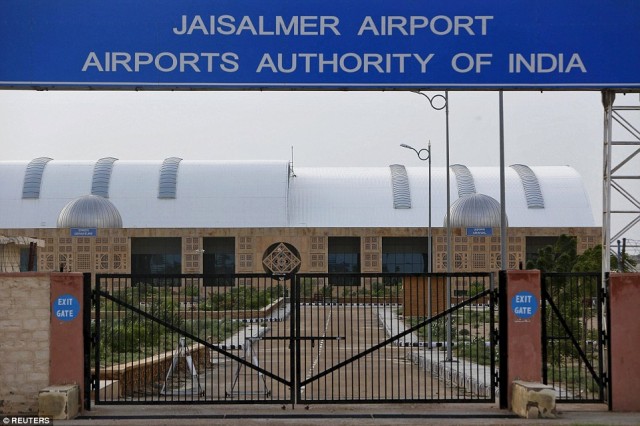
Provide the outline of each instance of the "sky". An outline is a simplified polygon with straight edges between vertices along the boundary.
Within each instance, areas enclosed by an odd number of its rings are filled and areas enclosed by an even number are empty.
[[[124,160],[160,160],[173,156],[189,160],[291,160],[293,151],[294,166],[386,166],[397,163],[413,166],[426,166],[413,153],[398,146],[401,142],[421,149],[431,142],[433,167],[444,167],[446,163],[446,111],[433,109],[426,97],[407,91],[366,92],[350,91],[195,91],[158,92],[150,91],[0,91],[0,125],[1,161],[24,160],[45,156],[60,160],[94,160],[109,156]],[[519,163],[531,166],[570,165],[581,174],[589,195],[596,224],[602,224],[603,112],[600,93],[596,91],[570,92],[504,91],[504,133],[506,166]],[[499,93],[494,91],[460,92],[449,92],[449,121],[450,163],[471,166],[499,166]],[[613,220],[612,235],[630,219]],[[640,225],[636,225],[627,237],[640,240]],[[637,101],[637,94],[631,99],[619,96],[618,102]],[[431,97],[445,92],[422,92]]]

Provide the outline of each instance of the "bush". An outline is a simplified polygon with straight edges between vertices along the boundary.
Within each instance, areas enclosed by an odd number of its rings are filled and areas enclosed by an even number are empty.
[[[457,357],[468,359],[473,362],[482,365],[491,365],[491,348],[483,337],[477,337],[470,341],[455,347]]]
[[[234,288],[226,292],[222,292],[210,294],[205,301],[200,303],[199,308],[202,310],[221,311],[236,310],[251,310],[262,309],[287,292],[279,285],[265,290],[259,290],[253,287],[246,287]]]

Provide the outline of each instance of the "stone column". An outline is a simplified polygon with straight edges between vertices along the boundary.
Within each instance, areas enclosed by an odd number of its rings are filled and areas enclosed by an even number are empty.
[[[511,385],[515,380],[542,383],[542,321],[540,308],[541,300],[541,272],[536,270],[512,270],[507,272],[507,287],[506,302],[508,306],[507,313],[507,349],[508,363],[507,376],[509,409],[511,407]],[[500,374],[505,374],[501,370]]]
[[[640,274],[611,274],[609,291],[610,299],[610,309],[609,313],[610,319],[610,346],[609,355],[611,359],[610,383],[611,389],[611,404],[613,411],[640,411],[640,381],[638,377],[638,369],[640,365],[640,322],[638,318],[638,310],[640,306]]]
[[[82,398],[84,386],[83,305],[83,275],[79,273],[51,273],[50,301],[51,311],[50,338],[50,358],[49,385],[60,385],[77,384],[80,389],[80,398]]]

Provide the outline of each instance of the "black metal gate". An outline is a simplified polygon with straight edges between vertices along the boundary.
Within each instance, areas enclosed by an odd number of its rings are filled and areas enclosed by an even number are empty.
[[[296,378],[297,400],[301,403],[370,402],[495,402],[494,376],[495,366],[495,313],[491,274],[378,275],[370,274],[341,276],[300,274],[296,276],[299,303],[296,304]]]
[[[497,323],[493,280],[491,274],[353,274],[300,274],[280,277],[252,274],[228,276],[180,275],[97,275],[92,318],[93,342],[92,355],[94,398],[96,404],[254,403],[427,402],[495,402]]]
[[[93,363],[95,402],[99,404],[134,403],[215,403],[258,402],[289,403],[293,401],[293,359],[290,354],[294,336],[290,300],[291,278],[259,275],[208,276],[198,275],[97,275],[94,304],[95,317]]]
[[[605,311],[605,304],[607,289],[603,287],[600,273],[544,273],[542,277],[542,317],[543,379],[545,384],[551,385],[557,390],[557,401],[579,403],[586,402],[590,403],[607,401],[608,378],[606,373],[608,340],[604,325]]]

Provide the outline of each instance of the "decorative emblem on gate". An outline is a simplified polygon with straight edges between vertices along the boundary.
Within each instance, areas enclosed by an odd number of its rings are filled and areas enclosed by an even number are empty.
[[[275,274],[286,274],[295,272],[299,269],[301,262],[299,253],[295,247],[287,243],[280,242],[272,245],[267,249],[263,257],[263,265],[268,272]]]

